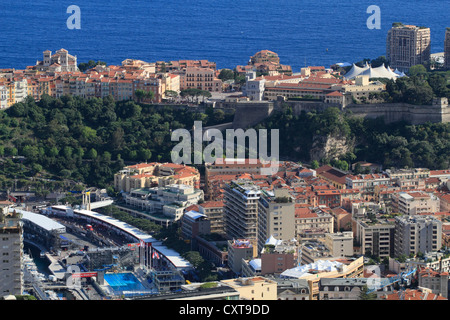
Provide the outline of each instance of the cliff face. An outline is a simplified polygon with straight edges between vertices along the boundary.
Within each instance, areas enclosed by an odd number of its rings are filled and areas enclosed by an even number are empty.
[[[315,160],[319,161],[322,159],[327,159],[332,160],[337,159],[348,152],[353,151],[355,145],[355,141],[341,135],[329,135],[325,136],[319,135],[314,135],[313,140],[312,147],[310,151],[310,156],[311,160]]]

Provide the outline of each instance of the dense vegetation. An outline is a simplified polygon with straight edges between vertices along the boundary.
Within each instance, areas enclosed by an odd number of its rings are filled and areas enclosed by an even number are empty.
[[[80,182],[90,186],[105,187],[112,183],[114,174],[126,164],[144,161],[171,161],[170,152],[177,142],[171,142],[171,131],[180,128],[192,128],[194,121],[201,120],[205,126],[231,121],[233,116],[226,114],[221,110],[207,108],[204,113],[196,109],[165,106],[161,107],[136,103],[132,101],[116,102],[110,97],[102,99],[89,99],[67,96],[58,99],[45,96],[38,102],[30,98],[0,113],[0,189],[26,186],[37,192],[59,182],[58,187],[69,189]],[[333,108],[328,109],[322,113],[303,113],[295,116],[288,106],[277,112],[255,128],[280,129],[280,154],[283,159],[311,162],[310,153],[315,137],[332,135],[343,138],[352,143],[351,151],[335,159],[321,159],[321,163],[329,163],[346,170],[355,161],[363,160],[380,163],[387,167],[427,167],[431,169],[449,169],[450,149],[450,124],[438,124],[410,125],[406,123],[385,124],[382,120],[358,119]]]
[[[387,81],[386,86],[386,92],[384,93],[384,100],[387,102],[401,102],[418,105],[427,105],[431,104],[433,97],[445,97],[450,98],[450,90],[447,86],[448,78],[450,79],[450,75],[442,72],[438,73],[431,72],[427,72],[423,66],[419,65],[409,72],[415,74],[410,77],[404,77],[400,78],[395,81],[391,80]]]
[[[58,99],[45,96],[37,103],[30,97],[23,102],[15,104],[8,109],[0,112],[0,157],[4,157],[12,165],[12,156],[24,156],[16,171],[11,172],[12,168],[8,166],[8,175],[3,171],[5,179],[24,174],[30,177],[47,172],[64,179],[78,181],[94,186],[103,187],[112,182],[114,173],[123,167],[126,162],[161,161],[171,161],[170,151],[177,142],[171,142],[171,131],[180,128],[192,128],[194,121],[199,120],[207,126],[232,120],[232,115],[227,115],[221,110],[206,109],[204,113],[185,108],[160,107],[136,103],[132,101],[115,102],[112,97],[85,99],[77,97],[67,96]],[[0,184],[3,178],[0,170]]]
[[[450,165],[450,123],[428,123],[421,125],[412,125],[402,122],[387,124],[381,119],[365,119],[353,117],[349,114],[342,113],[338,108],[329,108],[322,113],[303,112],[299,115],[294,115],[290,107],[285,106],[283,110],[274,114],[255,128],[280,129],[280,154],[281,158],[311,162],[310,152],[315,136],[326,136],[331,135],[345,139],[354,145],[351,152],[347,152],[337,159],[321,159],[321,164],[329,163],[344,169],[356,161],[368,161],[383,164],[384,168],[395,167],[426,167],[432,169],[448,169]]]

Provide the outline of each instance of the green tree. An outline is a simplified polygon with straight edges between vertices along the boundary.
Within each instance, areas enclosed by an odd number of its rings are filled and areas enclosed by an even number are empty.
[[[234,76],[234,71],[229,69],[221,69],[220,74],[219,72],[218,78],[222,80],[223,81],[233,80],[235,75]]]
[[[416,65],[415,65],[411,67],[410,67],[409,71],[409,75],[412,76],[422,76],[426,74],[427,72],[427,70],[424,65],[420,64]]]
[[[359,300],[376,300],[377,298],[377,296],[375,292],[368,293],[369,289],[367,285],[364,285],[364,286],[361,290],[359,297]]]
[[[178,93],[176,91],[170,90],[166,90],[165,92],[165,96],[169,98],[172,101],[176,98],[178,97]]]
[[[87,63],[81,62],[83,63],[79,63],[78,67],[81,72],[85,72],[87,70],[95,67],[98,65],[105,65],[106,67],[107,63],[103,61],[98,60],[100,61],[89,60]]]
[[[93,148],[91,148],[86,155],[86,156],[88,159],[92,159],[92,160],[96,159],[98,155],[97,151]]]
[[[142,102],[142,100],[146,95],[146,91],[145,91],[141,89],[136,89],[134,93],[137,99],[137,102],[140,103]]]
[[[193,268],[198,268],[203,262],[204,264],[204,259],[203,259],[198,251],[189,251],[181,255],[186,259],[195,267]]]
[[[141,149],[139,152],[139,157],[146,162],[151,159],[152,155],[152,153],[150,149]]]

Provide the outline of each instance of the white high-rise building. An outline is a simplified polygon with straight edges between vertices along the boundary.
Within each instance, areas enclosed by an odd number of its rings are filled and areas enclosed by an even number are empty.
[[[11,295],[21,295],[23,292],[22,258],[23,252],[23,232],[21,222],[20,214],[14,212],[9,212],[9,208],[11,204],[9,201],[0,201],[0,245],[1,251],[0,264],[0,296]]]
[[[225,186],[224,201],[224,215],[226,234],[230,239],[239,239],[258,240],[258,202],[262,191],[254,184],[246,180],[235,180]]]
[[[440,250],[442,243],[442,222],[439,220],[431,216],[426,216],[417,215],[413,216],[396,216],[395,223],[394,254],[395,258],[401,255],[409,256],[410,254],[425,253]]]

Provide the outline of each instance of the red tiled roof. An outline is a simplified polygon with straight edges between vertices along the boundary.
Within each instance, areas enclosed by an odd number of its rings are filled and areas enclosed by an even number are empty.
[[[204,208],[222,207],[224,206],[224,202],[222,201],[206,201],[198,205]]]

